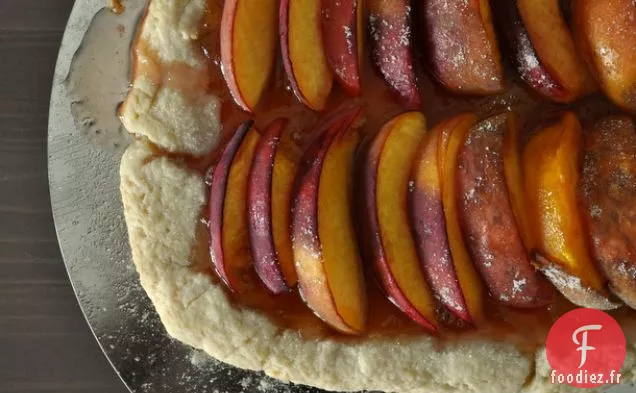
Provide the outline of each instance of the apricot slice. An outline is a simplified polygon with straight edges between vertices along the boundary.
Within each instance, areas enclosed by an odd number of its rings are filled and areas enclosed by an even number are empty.
[[[361,91],[361,60],[360,53],[363,46],[361,28],[362,0],[322,0],[322,34],[327,60],[338,82],[351,96],[359,96]]]
[[[518,16],[518,26],[523,26],[516,32],[526,37],[517,37],[517,42],[523,44],[527,42],[533,47],[531,51],[521,45],[513,48],[519,61],[518,68],[523,79],[532,87],[544,96],[558,102],[571,102],[584,96],[596,89],[596,85],[577,50],[573,38],[561,9],[559,0],[516,0],[505,2],[511,9],[507,16],[513,17]]]
[[[441,183],[438,159],[438,147],[442,129],[436,128],[426,133],[421,144],[413,165],[409,199],[410,214],[417,252],[426,278],[431,288],[433,295],[438,302],[458,318],[467,322],[472,321],[467,308],[461,288],[459,284],[448,241],[441,192]]]
[[[441,138],[439,140],[438,153],[440,176],[442,184],[442,198],[448,238],[454,265],[472,324],[479,324],[484,320],[483,303],[483,284],[474,266],[464,242],[459,217],[459,211],[457,183],[457,153],[465,141],[471,128],[476,124],[477,118],[474,114],[465,113],[439,123],[436,127],[440,129]]]
[[[321,0],[281,0],[279,9],[281,50],[284,67],[292,88],[298,99],[310,108],[316,111],[323,110],[331,91],[333,83],[333,76],[328,64],[322,36],[321,19]]]
[[[521,131],[518,117],[513,114],[509,114],[507,118],[507,129],[504,135],[503,142],[502,151],[504,171],[506,183],[508,190],[510,202],[520,236],[527,251],[530,251],[533,246],[534,242],[531,238],[532,233],[529,222],[529,212],[526,206],[522,162],[522,148]]]
[[[491,296],[498,302],[508,306],[520,308],[530,308],[544,306],[552,300],[553,289],[547,281],[534,269],[521,239],[510,201],[505,177],[502,151],[504,135],[508,127],[508,118],[515,116],[505,112],[482,121],[470,129],[466,140],[458,151],[457,163],[458,175],[457,187],[459,203],[459,219],[467,249]]]
[[[408,112],[394,118],[385,124],[372,142],[364,164],[364,198],[366,210],[367,243],[371,250],[370,254],[381,283],[389,298],[398,308],[414,321],[430,331],[437,332],[437,323],[435,319],[435,302],[418,258],[417,251],[411,231],[408,202],[408,185],[410,178],[412,164],[417,154],[418,146],[425,134],[426,128],[424,116],[419,112]]]
[[[255,149],[260,137],[259,131],[252,127],[252,122],[248,121],[238,128],[222,152],[220,160],[212,171],[208,211],[211,259],[217,273],[224,283],[232,290],[240,293],[250,290],[251,282],[249,278],[254,267],[249,252],[247,216],[247,205],[246,201],[249,172]]]
[[[593,73],[597,78],[603,91],[612,101],[626,110],[636,114],[636,3],[632,0],[611,0],[607,1],[587,0],[578,0],[573,2],[572,12],[574,29],[579,49],[586,59]]]
[[[238,0],[229,0],[224,2],[220,33],[221,59],[223,74],[231,94],[237,104],[245,111],[252,112],[258,103],[273,71],[276,49],[277,19],[277,2],[273,0],[258,0],[254,1]]]
[[[350,334],[358,334],[365,330],[367,315],[366,289],[353,221],[351,201],[351,185],[355,153],[360,140],[357,130],[352,127],[357,116],[348,114],[336,119],[314,142],[303,159],[298,179],[298,188],[293,216],[293,248],[300,292],[307,305],[325,322],[339,331]]]
[[[540,269],[558,290],[569,300],[578,306],[602,309],[611,309],[617,307],[608,297],[604,279],[594,264],[590,254],[581,218],[577,209],[576,189],[580,176],[583,142],[580,123],[573,113],[567,112],[558,119],[544,127],[531,137],[523,152],[523,172],[530,228],[532,232],[533,248]]]
[[[429,0],[423,2],[422,13],[424,20],[426,39],[428,43],[429,67],[436,79],[452,92],[465,94],[482,95],[494,94],[503,90],[504,84],[503,67],[492,20],[490,6],[488,0]]]
[[[369,13],[369,21],[372,59],[375,66],[391,89],[399,97],[404,108],[411,110],[419,109],[421,105],[421,98],[417,82],[413,52],[412,8],[410,0],[366,0]]]
[[[584,164],[578,192],[580,209],[591,244],[592,256],[601,271],[609,281],[610,289],[632,308],[636,308],[636,126],[633,120],[626,116],[611,116],[596,122],[585,134]]]
[[[493,0],[493,6],[496,12],[497,23],[504,48],[509,55],[512,65],[525,83],[539,94],[554,101],[561,102],[572,101],[575,97],[556,81],[543,64],[533,44],[519,11],[517,0]]]
[[[255,149],[254,158],[251,166],[247,193],[248,209],[248,226],[250,238],[250,246],[256,272],[261,280],[270,291],[276,294],[288,291],[296,285],[297,278],[294,263],[291,240],[291,228],[292,190],[300,158],[300,155],[287,130],[287,120],[279,119],[274,121],[266,128]]]

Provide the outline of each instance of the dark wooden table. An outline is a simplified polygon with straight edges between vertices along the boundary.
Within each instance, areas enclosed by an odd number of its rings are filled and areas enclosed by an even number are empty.
[[[84,319],[75,298],[60,255],[53,224],[48,190],[46,152],[48,110],[51,85],[57,53],[73,0],[0,0],[0,392],[13,393],[58,392],[65,393],[123,393],[127,391],[101,352]]]

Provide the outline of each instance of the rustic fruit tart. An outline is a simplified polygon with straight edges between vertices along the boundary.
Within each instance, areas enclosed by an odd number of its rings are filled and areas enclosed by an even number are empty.
[[[133,258],[143,285],[171,336],[238,367],[262,371],[278,379],[334,390],[376,390],[410,392],[563,392],[569,387],[551,384],[544,345],[549,327],[563,314],[578,307],[605,310],[621,324],[629,343],[622,382],[634,381],[636,306],[636,124],[636,3],[632,0],[364,0],[150,0],[134,43],[132,87],[120,111],[122,122],[136,138],[121,160],[121,189]]]

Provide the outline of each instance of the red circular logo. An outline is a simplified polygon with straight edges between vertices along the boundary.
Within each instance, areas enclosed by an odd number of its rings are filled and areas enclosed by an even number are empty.
[[[550,330],[546,341],[547,359],[552,369],[551,378],[553,383],[566,384],[576,387],[597,387],[605,384],[620,383],[620,371],[626,355],[626,342],[624,334],[618,323],[608,314],[599,310],[582,308],[568,312],[556,321]]]

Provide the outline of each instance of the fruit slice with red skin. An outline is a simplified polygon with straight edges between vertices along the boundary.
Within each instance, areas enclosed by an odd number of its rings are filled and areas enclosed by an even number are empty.
[[[219,161],[212,171],[210,194],[208,210],[211,260],[218,275],[231,290],[241,293],[250,290],[251,281],[248,277],[254,269],[249,254],[247,219],[247,187],[249,171],[252,161],[255,148],[260,136],[257,130],[251,126],[253,122],[249,121],[239,126],[222,153]]]
[[[441,128],[436,128],[426,133],[421,144],[413,165],[411,185],[409,195],[409,204],[415,243],[423,270],[436,300],[458,318],[467,322],[472,322],[457,277],[448,242],[441,192],[441,182],[438,164],[438,148],[441,135]]]
[[[636,271],[636,123],[627,116],[611,116],[598,121],[588,129],[585,135],[584,166],[578,190],[579,207],[591,245],[592,256],[602,274],[608,279],[610,289],[632,308],[636,308],[636,282],[634,278]]]
[[[366,290],[353,222],[351,200],[351,185],[355,152],[360,140],[358,132],[353,126],[361,111],[357,110],[330,120],[327,124],[327,130],[314,141],[304,157],[298,177],[298,188],[293,216],[293,247],[301,296],[312,310],[331,327],[348,334],[358,334],[365,330],[367,315]]]
[[[391,89],[397,94],[404,108],[411,110],[419,109],[421,105],[421,97],[417,82],[415,64],[413,53],[412,11],[409,0],[366,0],[369,16],[369,21],[372,59],[375,66]]]
[[[361,90],[361,63],[360,50],[363,45],[361,31],[362,0],[322,0],[322,34],[327,60],[335,77],[348,94],[359,97]]]
[[[504,89],[504,80],[502,63],[491,17],[490,5],[487,0],[428,0],[422,2],[422,15],[428,47],[429,67],[436,79],[452,92],[464,94],[483,95],[498,93]]]
[[[344,316],[355,331],[364,331],[367,317],[367,309],[366,288],[353,218],[352,193],[352,180],[354,160],[357,149],[361,139],[357,130],[350,126],[339,134],[331,145],[324,162],[320,179],[318,216],[319,230],[326,273],[329,280],[339,313]],[[348,290],[338,289],[348,287],[352,287]]]
[[[483,309],[483,284],[474,266],[464,242],[459,219],[459,206],[457,186],[457,152],[465,141],[470,130],[477,123],[477,117],[470,113],[465,113],[439,123],[435,128],[440,135],[438,150],[439,168],[441,172],[442,198],[446,223],[446,228],[452,257],[456,272],[472,324],[477,326],[485,319]]]
[[[632,0],[610,0],[606,1],[588,0],[578,0],[573,2],[572,11],[575,36],[580,51],[605,93],[615,104],[632,113],[636,113],[636,3]]]
[[[277,2],[273,0],[228,0],[224,2],[220,33],[221,59],[223,74],[231,94],[237,104],[244,110],[252,113],[259,101],[266,87],[273,70],[276,51],[277,19]]]
[[[250,246],[256,272],[267,288],[273,293],[278,294],[288,291],[296,285],[297,278],[294,264],[290,230],[292,203],[292,189],[298,166],[299,157],[294,154],[293,143],[286,131],[287,119],[277,119],[266,128],[256,147],[250,172],[247,195],[248,205],[248,224],[250,239]]]
[[[507,120],[507,131],[504,136],[502,151],[504,169],[509,195],[511,205],[520,234],[525,248],[529,251],[532,247],[534,243],[531,239],[532,232],[530,227],[528,214],[529,214],[526,204],[522,164],[522,150],[521,131],[518,117],[510,113]]]
[[[457,184],[460,224],[468,251],[490,294],[497,302],[511,307],[524,308],[534,308],[548,305],[553,300],[553,288],[533,267],[518,230],[510,201],[505,178],[502,152],[504,135],[507,131],[508,119],[512,114],[504,113],[484,120],[472,127],[458,153],[457,162],[458,180]]]
[[[369,246],[374,266],[383,287],[390,300],[410,318],[431,332],[437,332],[437,323],[435,317],[435,302],[418,259],[416,247],[411,231],[408,202],[408,185],[410,178],[411,167],[417,153],[418,146],[426,131],[425,119],[420,112],[408,112],[394,118],[385,124],[370,146],[364,165],[364,198],[366,209],[366,232],[369,237],[366,242]]]
[[[530,139],[523,151],[523,172],[526,194],[526,204],[529,214],[535,260],[540,270],[567,299],[578,306],[601,309],[611,309],[620,306],[611,300],[605,287],[606,281],[593,263],[584,232],[582,220],[577,209],[576,191],[580,176],[583,143],[581,127],[574,113],[567,112],[555,120],[543,126]]]
[[[284,67],[292,88],[298,99],[310,108],[316,111],[320,111],[324,109],[333,84],[333,76],[326,58],[322,36],[321,19],[321,5],[320,0],[281,0],[279,11],[281,51]]]
[[[596,89],[596,85],[577,50],[570,30],[562,12],[559,0],[516,0],[520,16],[541,66],[554,81],[566,94],[561,101],[568,102],[582,97]]]
[[[493,7],[496,13],[500,34],[507,53],[509,54],[511,62],[523,81],[529,86],[543,96],[558,102],[566,102],[571,101],[575,98],[555,81],[543,66],[531,41],[518,9],[516,0],[494,0]]]

